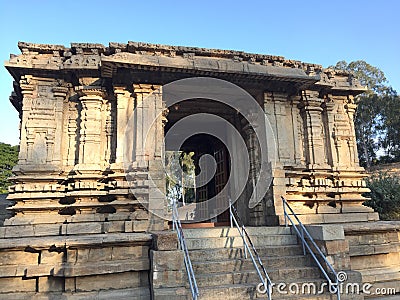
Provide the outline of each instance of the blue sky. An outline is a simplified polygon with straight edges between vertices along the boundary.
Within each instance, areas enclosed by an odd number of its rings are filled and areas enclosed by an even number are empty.
[[[241,50],[250,52],[279,55],[292,59],[321,64],[325,67],[335,64],[338,60],[363,60],[383,70],[392,87],[400,93],[400,1],[337,0],[333,1],[250,1],[149,1],[118,0],[110,1],[46,1],[20,1],[0,0],[0,15],[1,37],[0,58],[4,61],[8,59],[10,53],[19,53],[17,46],[18,41],[69,45],[70,42],[98,42],[106,45],[111,41],[117,42],[138,41],[167,44]],[[3,66],[0,73],[0,142],[19,144],[18,115],[7,99],[12,91],[12,78]]]

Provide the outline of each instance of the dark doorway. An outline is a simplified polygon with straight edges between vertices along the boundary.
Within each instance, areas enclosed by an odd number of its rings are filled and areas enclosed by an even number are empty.
[[[180,200],[180,205],[193,206],[194,208],[191,222],[207,222],[217,224],[226,225],[229,220],[229,196],[228,187],[224,189],[227,184],[230,174],[231,162],[228,149],[220,139],[212,135],[201,133],[189,136],[178,149],[173,149],[168,147],[168,139],[165,143],[166,151],[178,151],[180,156],[189,155],[193,159],[194,171],[198,182],[208,182],[203,185],[198,185],[191,191],[182,189],[186,195],[194,195],[193,198],[186,197],[185,201]],[[201,99],[183,101],[171,108],[167,117],[168,121],[165,129],[165,133],[179,121],[188,116],[198,113],[212,113],[219,116],[236,127],[240,127],[240,122],[238,114],[230,107],[213,101]],[[215,162],[215,170],[209,174],[207,169],[201,169],[199,162],[203,155],[212,156]],[[214,125],[221,128],[227,124],[222,123]],[[196,125],[200,128],[205,125],[200,122]],[[188,209],[188,221],[191,213]],[[207,201],[214,197],[214,201]],[[174,139],[174,136],[168,138]],[[208,181],[204,180],[208,177]],[[186,221],[181,219],[182,222]]]
[[[194,192],[195,196],[195,201],[198,205],[196,211],[196,218],[204,220],[210,215],[214,215],[219,212],[228,207],[228,194],[224,188],[229,178],[230,163],[229,154],[225,145],[218,139],[212,136],[204,134],[198,134],[189,138],[182,146],[181,151],[188,153],[193,152],[194,156],[195,174],[200,176],[202,182],[211,175],[205,167],[202,171],[199,165],[199,161],[202,156],[207,154],[213,156],[216,163],[215,174],[208,183],[197,187]],[[223,213],[217,215],[217,217],[212,219],[213,222],[225,222],[229,220],[229,213],[226,209]],[[216,201],[211,202],[206,200],[216,197]]]

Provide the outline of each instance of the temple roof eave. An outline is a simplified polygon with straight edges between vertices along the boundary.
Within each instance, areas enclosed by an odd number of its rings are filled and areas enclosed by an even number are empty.
[[[117,74],[122,76],[142,71],[150,72],[167,72],[172,80],[186,76],[211,76],[227,80],[231,78],[236,82],[256,82],[263,83],[267,81],[279,86],[284,82],[283,89],[293,83],[294,90],[305,89],[317,90],[326,93],[350,94],[357,95],[367,90],[350,73],[338,70],[324,69],[320,65],[305,63],[278,56],[248,53],[240,51],[162,45],[136,42],[120,43],[111,43],[106,47],[100,44],[80,43],[72,43],[70,48],[60,45],[47,45],[19,42],[20,55],[11,55],[10,60],[5,62],[5,66],[18,83],[22,75],[31,75],[41,77],[67,78],[72,75],[76,78],[84,76],[110,78]]]

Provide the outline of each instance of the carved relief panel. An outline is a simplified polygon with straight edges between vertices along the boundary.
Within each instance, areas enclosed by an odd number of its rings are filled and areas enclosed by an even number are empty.
[[[59,81],[39,78],[25,77],[21,79],[21,86],[24,94],[21,133],[21,147],[20,164],[39,165],[47,164],[60,165],[61,161],[61,145],[63,122],[63,107],[68,88],[61,87]]]

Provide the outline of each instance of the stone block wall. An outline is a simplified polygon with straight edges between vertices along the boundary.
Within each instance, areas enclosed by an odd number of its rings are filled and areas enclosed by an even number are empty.
[[[144,234],[128,233],[123,236],[119,234],[75,236],[8,239],[0,239],[0,298],[25,299],[29,297],[49,297],[45,299],[105,298],[134,299],[150,299],[150,285],[149,278],[150,266],[149,251],[152,239],[150,235]]]
[[[151,263],[151,268],[150,279],[152,290],[152,300],[159,300],[168,299],[175,300],[187,300],[192,299],[191,296],[184,264],[184,256],[183,251],[178,250],[178,242],[176,232],[157,232],[152,234],[154,239],[153,248],[150,253]]]
[[[394,288],[396,293],[400,293],[400,226],[399,222],[382,221],[369,224],[349,224],[344,226],[346,240],[349,244],[349,252],[351,265],[353,269],[361,273],[363,282],[369,283],[373,285],[373,289],[379,288],[383,288],[387,289]]]

